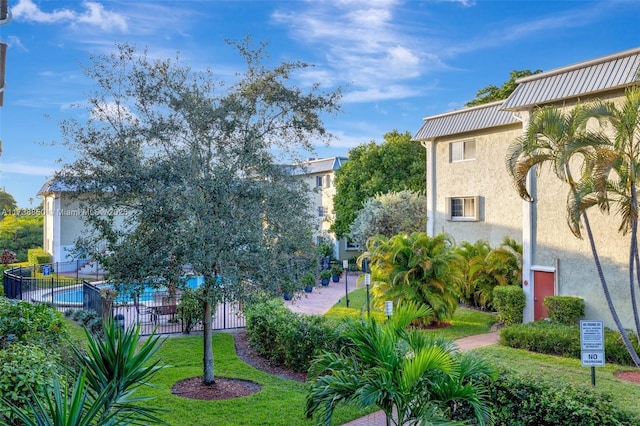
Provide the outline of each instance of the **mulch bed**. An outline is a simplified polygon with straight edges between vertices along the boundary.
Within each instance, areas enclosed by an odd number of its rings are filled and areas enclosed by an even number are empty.
[[[255,382],[239,379],[219,377],[215,377],[215,383],[208,385],[204,384],[201,376],[184,379],[175,383],[172,389],[172,394],[180,397],[203,400],[219,400],[236,398],[250,395],[259,391],[262,387]],[[269,364],[263,357],[255,353],[249,344],[247,335],[245,330],[239,330],[232,333],[234,339],[236,352],[239,358],[249,365],[257,369],[282,378],[302,382],[306,381],[306,373],[296,372],[286,368]]]

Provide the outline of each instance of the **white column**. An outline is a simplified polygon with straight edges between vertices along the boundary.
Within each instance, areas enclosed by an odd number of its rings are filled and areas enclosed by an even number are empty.
[[[426,232],[428,236],[434,236],[435,234],[436,195],[436,162],[435,147],[436,143],[433,139],[428,141],[423,141],[422,144],[426,150],[426,192],[427,214]]]
[[[526,304],[523,315],[523,320],[525,323],[534,321],[534,308],[533,277],[532,265],[535,259],[536,227],[536,199],[537,195],[536,190],[536,177],[535,170],[531,169],[527,179],[527,190],[533,199],[532,202],[522,200],[522,241],[523,247],[522,270],[522,285],[526,298]],[[521,113],[524,136],[528,128],[530,113],[528,110]]]

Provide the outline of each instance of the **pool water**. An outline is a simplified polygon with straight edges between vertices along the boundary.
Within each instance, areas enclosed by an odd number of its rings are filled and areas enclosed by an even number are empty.
[[[53,292],[52,302],[58,304],[83,304],[83,290],[81,286],[73,289],[61,290]],[[138,300],[141,302],[145,302],[153,301],[153,296],[155,292],[167,290],[162,288],[145,287]],[[204,283],[204,276],[196,276],[188,279],[186,283],[186,286],[193,289],[198,287]],[[133,297],[129,294],[123,293],[116,296],[115,303],[134,303]],[[98,285],[97,288],[105,288],[110,287],[109,285]]]

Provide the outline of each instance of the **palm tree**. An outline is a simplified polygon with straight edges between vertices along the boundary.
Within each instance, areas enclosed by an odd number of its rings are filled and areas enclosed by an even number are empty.
[[[547,164],[560,180],[568,184],[570,188],[567,200],[567,222],[572,233],[578,238],[582,238],[581,223],[584,226],[608,308],[621,335],[625,346],[636,364],[640,366],[640,359],[630,341],[611,298],[609,288],[603,272],[587,213],[589,207],[606,205],[606,199],[596,189],[596,181],[592,172],[602,166],[602,157],[610,144],[608,139],[603,133],[586,131],[587,120],[595,115],[592,109],[578,105],[566,113],[555,107],[547,106],[534,111],[525,135],[517,140],[509,148],[506,159],[507,168],[521,197],[526,200],[534,201],[527,190],[526,184],[529,173],[533,170],[540,174],[541,166]],[[573,161],[581,162],[581,176],[575,181],[570,164]]]
[[[382,326],[372,316],[367,320],[348,319],[344,335],[348,345],[341,353],[324,352],[315,358],[309,371],[311,381],[306,404],[307,417],[316,417],[319,424],[330,425],[334,409],[339,403],[356,404],[362,407],[376,406],[385,412],[387,425],[445,424],[455,425],[448,419],[454,414],[451,407],[465,403],[473,408],[477,424],[483,425],[490,421],[490,411],[484,398],[485,392],[476,379],[484,377],[494,377],[494,371],[485,361],[468,354],[460,354],[453,342],[408,327],[415,319],[430,315],[429,308],[415,304],[408,303],[397,305],[395,314]]]
[[[409,235],[399,234],[390,238],[376,236],[370,240],[368,256],[371,260],[372,294],[377,305],[381,305],[386,300],[392,300],[398,303],[407,302],[415,302],[430,307],[433,312],[432,322],[439,324],[452,317],[458,307],[459,299],[458,289],[463,279],[463,259],[453,250],[455,243],[447,234],[440,234],[430,238],[425,232],[416,232]]]
[[[624,102],[619,107],[611,102],[598,102],[589,110],[589,114],[597,118],[606,125],[610,125],[613,131],[613,139],[610,144],[601,148],[598,154],[598,162],[590,167],[594,188],[603,200],[600,205],[603,210],[609,211],[609,204],[615,205],[618,213],[621,217],[620,232],[624,235],[630,232],[629,269],[629,280],[631,300],[636,328],[636,332],[640,334],[640,317],[636,300],[635,279],[640,285],[640,262],[637,245],[638,219],[638,209],[637,186],[640,163],[640,88],[626,90]]]
[[[491,248],[488,242],[483,240],[479,240],[474,243],[464,241],[457,245],[455,250],[464,260],[464,277],[459,288],[460,296],[461,299],[466,305],[478,307],[482,306],[481,298],[482,290],[483,289],[491,286],[491,279],[485,273],[484,262],[487,255],[491,252]]]
[[[455,249],[456,253],[460,254],[465,261],[465,278],[460,289],[462,300],[469,305],[484,308],[491,308],[493,297],[493,289],[499,285],[519,285],[521,281],[522,269],[521,265],[522,245],[506,236],[499,247],[493,248],[485,240],[480,240],[475,243],[465,242],[460,243]]]

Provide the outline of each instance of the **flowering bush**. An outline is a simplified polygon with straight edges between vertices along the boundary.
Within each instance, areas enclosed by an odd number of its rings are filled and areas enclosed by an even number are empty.
[[[16,260],[16,253],[12,251],[5,249],[0,256],[0,261],[5,267],[9,264],[14,263]]]

